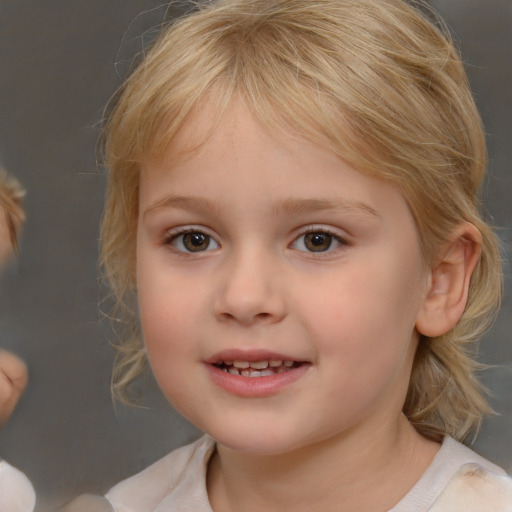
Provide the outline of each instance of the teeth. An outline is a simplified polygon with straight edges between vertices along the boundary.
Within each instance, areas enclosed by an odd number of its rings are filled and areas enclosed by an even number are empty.
[[[258,370],[267,368],[269,364],[269,362],[267,361],[260,361],[256,362],[250,362],[250,367],[254,369],[258,369]]]
[[[289,370],[294,366],[295,362],[291,360],[281,361],[283,360],[265,360],[263,361],[218,361],[217,364],[223,372],[227,372],[233,375],[245,377],[265,377],[275,375]]]
[[[218,361],[217,364],[219,365],[224,364],[227,366],[233,366],[237,368],[245,369],[250,367],[256,369],[264,369],[268,367],[278,367],[283,364],[288,367],[293,366],[294,362],[289,360],[287,361],[278,360],[250,361],[241,361],[237,360],[235,361]]]

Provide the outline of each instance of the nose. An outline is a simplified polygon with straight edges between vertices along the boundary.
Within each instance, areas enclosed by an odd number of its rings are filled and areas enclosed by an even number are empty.
[[[214,314],[219,321],[236,323],[245,326],[250,326],[254,324],[269,324],[276,323],[282,320],[286,314],[286,306],[282,286],[282,275],[277,264],[268,257],[264,257],[261,253],[254,252],[250,254],[246,252],[230,259],[225,263],[214,304]]]

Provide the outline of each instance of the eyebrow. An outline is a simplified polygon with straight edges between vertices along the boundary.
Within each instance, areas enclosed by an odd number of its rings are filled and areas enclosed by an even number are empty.
[[[318,211],[346,211],[380,218],[379,214],[372,206],[360,201],[353,201],[340,198],[330,199],[318,198],[308,198],[304,199],[298,198],[279,199],[273,207],[273,214],[277,216],[282,213],[295,215]],[[185,210],[204,211],[220,211],[220,205],[205,198],[197,196],[178,196],[168,195],[158,200],[149,206],[143,213],[143,217],[156,210],[163,208],[177,208]]]
[[[289,199],[279,200],[274,207],[274,214],[278,214],[282,212],[292,214],[298,214],[319,211],[346,211],[380,217],[377,211],[369,205],[360,201],[353,201],[341,198],[329,199],[299,199],[291,198]]]
[[[217,204],[205,198],[194,196],[179,196],[167,195],[153,203],[144,211],[142,216],[144,217],[155,210],[163,208],[177,208],[185,210],[194,210],[199,211],[212,210],[216,211],[220,209]]]

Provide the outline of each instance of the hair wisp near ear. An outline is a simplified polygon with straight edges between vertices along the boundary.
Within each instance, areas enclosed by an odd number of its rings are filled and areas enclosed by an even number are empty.
[[[429,337],[439,337],[453,329],[462,316],[467,303],[471,278],[480,256],[481,240],[481,234],[473,224],[463,222],[453,233],[440,252],[439,257],[430,271],[426,296],[423,305],[416,322],[416,328],[420,334]]]

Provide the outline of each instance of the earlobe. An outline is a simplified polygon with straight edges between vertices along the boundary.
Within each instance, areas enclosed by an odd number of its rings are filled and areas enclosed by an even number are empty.
[[[441,336],[449,331],[456,325],[463,313],[467,302],[471,277],[480,256],[481,236],[477,228],[469,223],[464,223],[455,230],[447,244],[443,247],[439,257],[429,274],[425,299],[416,321],[416,328],[419,333],[429,337]]]

